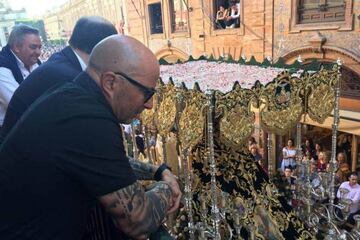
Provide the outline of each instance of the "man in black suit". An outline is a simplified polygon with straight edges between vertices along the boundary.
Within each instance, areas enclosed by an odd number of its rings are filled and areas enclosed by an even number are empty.
[[[110,22],[103,18],[93,16],[91,17],[84,17],[79,19],[76,24],[69,42],[69,46],[66,47],[61,51],[52,55],[49,60],[30,74],[21,84],[17,89],[10,101],[5,117],[3,126],[0,133],[0,145],[4,140],[5,138],[31,104],[49,89],[57,85],[61,85],[66,82],[72,81],[81,71],[85,69],[88,62],[89,56],[94,46],[103,39],[113,34],[117,34],[117,30]]]

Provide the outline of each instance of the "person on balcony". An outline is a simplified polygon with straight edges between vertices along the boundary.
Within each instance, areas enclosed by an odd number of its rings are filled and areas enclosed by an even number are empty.
[[[225,29],[226,27],[226,19],[228,16],[228,9],[225,9],[223,5],[221,5],[218,10],[216,16],[216,23],[218,28]]]
[[[231,2],[230,9],[230,14],[226,19],[226,28],[236,28],[240,27],[240,4],[235,2]]]

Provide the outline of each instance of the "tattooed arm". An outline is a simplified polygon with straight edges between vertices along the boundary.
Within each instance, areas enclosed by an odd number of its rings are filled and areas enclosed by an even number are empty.
[[[140,180],[154,180],[154,175],[156,171],[158,168],[158,166],[142,162],[129,157],[129,162],[135,174],[138,178]]]
[[[156,182],[151,189],[145,192],[140,183],[136,182],[131,185],[112,193],[99,197],[99,200],[107,211],[114,219],[119,229],[130,237],[137,239],[146,239],[149,234],[156,231],[161,224],[172,204],[172,197],[171,199],[172,192],[170,186],[164,182]]]
[[[154,175],[158,168],[158,166],[146,163],[136,160],[132,158],[129,158],[129,162],[136,176],[137,176],[139,180],[154,180]],[[161,173],[162,180],[169,184],[173,194],[172,195],[172,208],[168,210],[170,211],[167,213],[171,213],[174,212],[178,209],[181,197],[181,192],[179,186],[177,182],[177,179],[170,171],[166,169]]]

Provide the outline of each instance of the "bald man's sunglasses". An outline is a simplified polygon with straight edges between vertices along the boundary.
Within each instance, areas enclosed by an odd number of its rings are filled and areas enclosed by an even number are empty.
[[[137,81],[131,78],[124,73],[120,72],[114,72],[114,74],[119,75],[124,78],[143,92],[144,98],[144,103],[148,102],[156,92],[155,88],[149,88],[141,84]]]

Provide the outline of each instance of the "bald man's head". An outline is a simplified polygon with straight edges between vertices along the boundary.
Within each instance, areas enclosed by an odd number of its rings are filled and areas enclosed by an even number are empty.
[[[89,66],[93,68],[98,72],[113,71],[119,71],[127,73],[127,75],[138,74],[137,71],[141,71],[140,72],[148,70],[154,71],[154,67],[158,68],[158,62],[156,58],[152,52],[145,46],[140,42],[134,38],[128,36],[120,35],[113,35],[101,41],[93,50],[91,54],[89,62]],[[153,73],[158,74],[156,71]]]
[[[137,117],[144,109],[152,107],[152,101],[151,97],[159,77],[159,66],[156,58],[150,50],[140,42],[132,37],[120,35],[113,35],[103,40],[95,46],[90,56],[89,63],[87,71],[97,83],[100,87],[104,95],[112,107],[114,112],[118,118],[119,122],[126,123],[131,122],[132,119]]]

